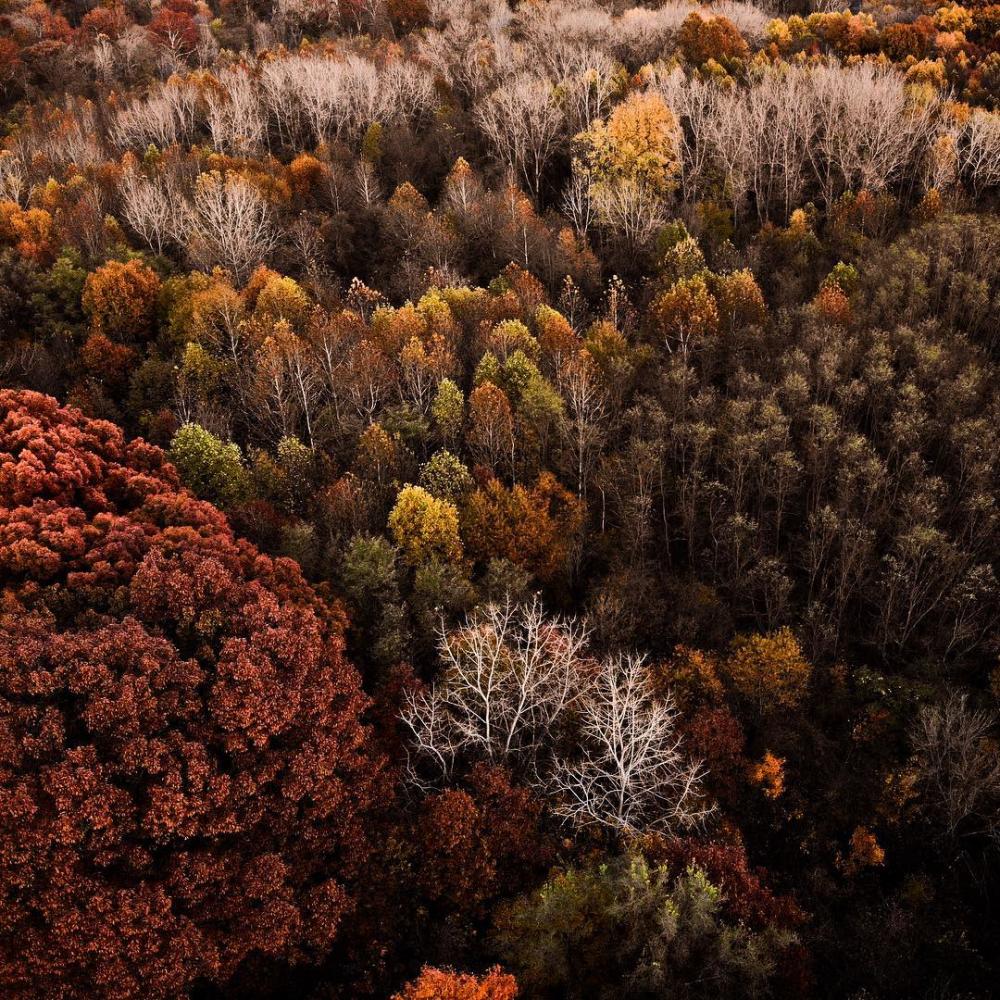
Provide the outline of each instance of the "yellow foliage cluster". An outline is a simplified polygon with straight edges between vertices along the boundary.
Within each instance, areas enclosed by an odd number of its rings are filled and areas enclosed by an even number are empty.
[[[436,498],[419,486],[408,485],[401,490],[389,518],[389,528],[405,562],[410,566],[417,567],[435,558],[449,563],[459,561],[463,553],[459,530],[458,509],[451,503]]]
[[[730,654],[722,663],[723,671],[733,688],[744,697],[756,704],[762,715],[778,709],[794,709],[802,702],[807,692],[812,670],[791,630],[786,627],[767,635],[758,634],[738,637],[731,643]]]
[[[643,184],[659,195],[669,191],[680,168],[678,122],[661,97],[653,92],[641,92],[632,94],[612,112],[606,122],[599,121],[590,129],[577,137],[581,147],[584,161],[597,184],[608,184],[617,181],[629,181]]]

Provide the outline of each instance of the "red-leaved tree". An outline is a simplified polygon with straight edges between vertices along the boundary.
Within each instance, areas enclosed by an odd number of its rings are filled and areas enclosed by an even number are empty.
[[[0,993],[7,997],[168,998],[184,996],[195,981],[222,982],[260,961],[309,962],[327,953],[351,904],[351,882],[367,852],[363,821],[383,789],[379,765],[359,717],[366,703],[357,674],[343,656],[341,612],[318,599],[292,561],[269,558],[233,535],[222,513],[184,491],[161,451],[36,393],[0,390],[0,915]]]

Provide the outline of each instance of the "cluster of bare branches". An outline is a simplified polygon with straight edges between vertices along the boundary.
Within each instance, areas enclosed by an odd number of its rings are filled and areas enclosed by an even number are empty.
[[[786,217],[807,196],[818,195],[828,205],[846,190],[880,190],[892,185],[915,181],[940,130],[937,100],[915,102],[909,97],[902,76],[892,70],[863,62],[854,66],[787,67],[766,72],[746,88],[728,88],[686,76],[679,70],[652,73],[652,84],[677,113],[684,128],[683,193],[692,199],[721,173],[737,217],[751,200],[761,220],[774,211]]]
[[[965,694],[953,693],[945,702],[921,708],[911,735],[918,775],[927,806],[940,823],[944,833],[950,837],[968,833],[1000,835],[1000,748],[997,741],[997,718],[991,712],[970,708]]]
[[[476,611],[462,628],[441,634],[439,644],[442,667],[435,685],[410,692],[401,715],[411,737],[410,775],[421,785],[428,770],[437,777],[450,776],[460,758],[482,758],[518,766],[555,804],[555,812],[578,825],[594,824],[621,830],[678,829],[699,825],[711,811],[702,789],[703,767],[686,756],[677,727],[677,712],[670,697],[661,698],[654,692],[643,657],[627,655],[596,660],[586,654],[588,630],[575,621],[547,617],[537,599],[528,605],[493,604]]]
[[[351,54],[344,59],[322,56],[289,55],[266,62],[258,70],[241,63],[223,70],[208,88],[195,76],[171,79],[118,113],[111,130],[112,140],[121,148],[143,151],[151,142],[161,149],[178,142],[189,143],[204,134],[218,150],[243,155],[263,151],[272,135],[291,150],[338,140],[357,143],[372,124],[414,124],[431,113],[437,104],[429,71],[412,60],[396,59],[380,64]]]
[[[537,197],[545,169],[566,134],[566,118],[550,81],[526,74],[501,85],[480,103],[476,115],[478,124],[511,174],[522,180],[530,194]]]
[[[411,694],[402,717],[412,732],[416,746],[437,760],[454,760],[459,753],[468,752],[496,761],[524,755],[534,764],[551,735],[550,730],[580,695],[590,665],[584,655],[587,631],[571,620],[547,619],[538,600],[524,607],[510,603],[490,605],[475,613],[460,630],[440,633],[439,647],[442,668],[435,686]]]
[[[579,825],[600,824],[626,830],[658,829],[673,830],[698,826],[711,812],[701,787],[705,769],[685,755],[677,728],[678,712],[670,697],[660,698],[654,693],[643,656],[625,654],[603,659],[595,676],[580,698],[579,710],[581,734],[580,747],[575,757],[557,760],[548,779],[557,801],[556,811]]]
[[[971,114],[958,133],[955,140],[958,173],[977,196],[989,189],[1000,187],[1000,115],[976,108]]]
[[[252,183],[238,174],[213,171],[199,175],[189,193],[184,191],[173,173],[164,172],[150,176],[141,172],[133,163],[123,173],[120,188],[122,215],[132,229],[158,254],[171,244],[183,247],[192,263],[207,270],[217,266],[227,269],[237,283],[245,282],[256,266],[266,259],[279,243],[279,231],[273,222],[271,209],[266,199]]]

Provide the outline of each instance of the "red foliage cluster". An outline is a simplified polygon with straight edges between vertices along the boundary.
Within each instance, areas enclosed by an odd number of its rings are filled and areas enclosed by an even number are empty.
[[[776,895],[764,880],[766,873],[763,869],[751,870],[742,844],[738,842],[703,841],[692,838],[658,839],[646,845],[645,851],[652,860],[678,870],[694,865],[705,872],[712,884],[721,888],[724,899],[724,910],[729,918],[741,921],[756,930],[768,927],[795,928],[805,922],[805,914],[792,897]]]
[[[379,769],[358,716],[366,704],[355,672],[343,657],[341,613],[318,600],[293,562],[268,558],[234,536],[220,512],[182,490],[162,451],[139,441],[126,444],[121,431],[35,393],[0,393],[0,760],[0,987],[5,997],[179,997],[197,980],[222,981],[255,955],[304,962],[326,953],[351,902],[347,883],[367,852],[362,819],[379,793]]]
[[[729,709],[723,706],[700,708],[684,720],[683,727],[687,747],[692,756],[704,760],[708,771],[708,784],[716,796],[727,804],[734,802],[742,784],[742,779],[748,763],[744,755],[745,737],[742,726]]]
[[[513,785],[505,769],[480,763],[469,774],[469,790],[447,789],[425,799],[412,837],[416,848],[417,883],[427,899],[444,903],[451,910],[474,915],[486,902],[498,896],[515,894],[550,862],[554,852],[540,830],[541,803],[530,791]]]

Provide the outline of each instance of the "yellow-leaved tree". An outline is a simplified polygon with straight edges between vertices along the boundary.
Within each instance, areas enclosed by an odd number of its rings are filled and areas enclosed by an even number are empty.
[[[438,559],[444,562],[458,562],[463,554],[457,509],[452,503],[436,498],[420,486],[408,485],[401,490],[389,518],[389,528],[405,562],[416,568],[431,559]]]
[[[565,199],[572,218],[580,215],[579,206],[591,207],[598,221],[621,237],[629,248],[647,244],[666,220],[665,207],[680,170],[680,137],[678,123],[672,111],[657,93],[637,92],[618,105],[606,120],[600,120],[577,136],[578,155],[574,162],[574,178]]]
[[[672,188],[680,167],[678,126],[675,116],[660,96],[652,92],[632,93],[624,102],[618,105],[606,121],[598,121],[589,129],[578,136],[583,160],[596,185],[608,185],[623,181],[640,183],[658,195],[667,195]]]
[[[737,637],[731,644],[729,655],[722,661],[722,671],[733,688],[755,706],[761,716],[780,710],[794,709],[803,701],[807,693],[812,670],[811,664],[806,660],[799,644],[791,630],[786,627],[772,633]]]

